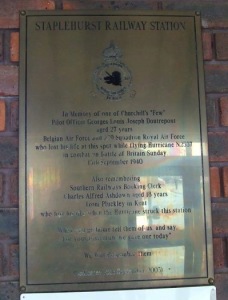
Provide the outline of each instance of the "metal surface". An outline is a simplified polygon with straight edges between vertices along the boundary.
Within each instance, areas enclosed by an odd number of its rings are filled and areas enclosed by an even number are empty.
[[[200,26],[200,17],[194,13],[142,12],[27,12],[21,16],[20,122],[20,236],[21,290],[29,292],[72,291],[200,285],[207,285],[209,278],[213,278],[208,162]]]

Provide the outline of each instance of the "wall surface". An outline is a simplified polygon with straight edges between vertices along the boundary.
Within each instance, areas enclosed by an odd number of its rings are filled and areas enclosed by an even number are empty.
[[[215,277],[215,282],[218,300],[228,299],[228,5],[228,1],[180,0],[153,1],[147,0],[112,1],[72,0],[0,0],[0,300],[19,300],[19,288],[18,207],[19,203],[18,194],[18,131],[19,127],[18,116],[18,79],[19,57],[19,10],[62,10],[95,9],[137,9],[160,10],[185,10],[201,11],[202,19],[202,34],[204,54],[204,61],[208,127],[211,185],[211,200],[213,219],[213,230]]]

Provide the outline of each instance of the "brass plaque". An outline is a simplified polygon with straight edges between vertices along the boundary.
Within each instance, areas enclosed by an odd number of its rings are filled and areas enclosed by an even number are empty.
[[[207,141],[200,27],[200,17],[195,13],[137,11],[105,12],[100,11],[72,12],[43,12],[21,12],[20,121],[20,235],[21,288],[23,292],[78,291],[207,285],[213,277]]]

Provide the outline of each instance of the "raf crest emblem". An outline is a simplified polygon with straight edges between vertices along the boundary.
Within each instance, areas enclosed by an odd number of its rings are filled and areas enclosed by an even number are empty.
[[[94,82],[97,90],[103,94],[109,100],[121,100],[122,96],[129,91],[132,84],[132,78],[130,70],[127,67],[121,60],[122,56],[122,51],[113,43],[115,42],[110,42],[110,46],[103,50],[103,63],[95,70],[94,75]]]

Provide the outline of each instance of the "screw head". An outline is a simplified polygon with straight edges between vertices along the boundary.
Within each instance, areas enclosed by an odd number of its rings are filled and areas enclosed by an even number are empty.
[[[214,284],[214,279],[213,278],[209,278],[208,281],[209,284],[212,285]]]
[[[21,286],[20,289],[21,292],[25,292],[26,291],[26,287],[25,286]]]
[[[20,11],[20,13],[22,16],[26,15],[26,12],[24,11]]]

